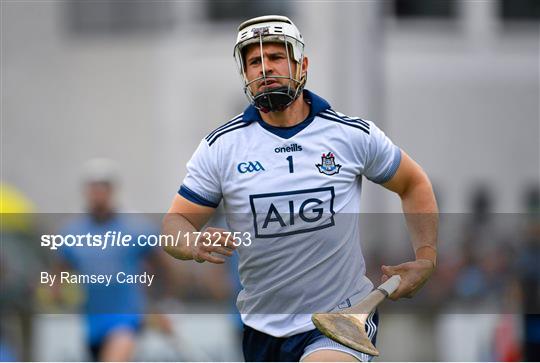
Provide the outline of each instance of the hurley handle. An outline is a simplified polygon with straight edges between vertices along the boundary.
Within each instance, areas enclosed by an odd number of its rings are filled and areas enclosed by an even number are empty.
[[[387,296],[391,295],[398,288],[401,281],[401,279],[400,275],[392,275],[387,281],[380,285],[377,289]]]

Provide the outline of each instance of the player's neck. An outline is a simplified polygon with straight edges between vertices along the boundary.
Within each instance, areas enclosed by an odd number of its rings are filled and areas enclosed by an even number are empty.
[[[310,107],[304,100],[303,94],[301,94],[291,105],[284,110],[280,111],[265,113],[260,113],[263,120],[267,123],[272,126],[281,127],[289,127],[294,126],[300,123],[305,120],[308,116],[310,111]]]

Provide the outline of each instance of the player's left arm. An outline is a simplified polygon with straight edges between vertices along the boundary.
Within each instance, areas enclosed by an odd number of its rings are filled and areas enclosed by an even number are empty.
[[[438,223],[438,208],[430,180],[421,167],[403,151],[401,151],[401,162],[393,177],[382,185],[386,188],[398,194],[401,200],[412,245],[416,257],[415,261],[406,262],[395,266],[382,266],[383,282],[393,275],[397,274],[401,275],[402,281],[399,288],[389,297],[394,300],[403,297],[412,297],[427,281],[436,267]]]

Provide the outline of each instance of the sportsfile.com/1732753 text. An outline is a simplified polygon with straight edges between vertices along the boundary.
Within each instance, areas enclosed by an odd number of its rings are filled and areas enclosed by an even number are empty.
[[[177,235],[155,234],[140,234],[134,235],[120,231],[108,231],[103,234],[45,234],[41,236],[41,247],[45,247],[51,250],[56,250],[62,247],[90,247],[99,248],[103,250],[109,247],[164,247],[177,246],[184,241],[189,246],[194,246],[201,244],[205,246],[216,245],[222,245],[219,241],[223,239],[234,246],[250,246],[252,242],[250,232],[186,232],[178,231]]]

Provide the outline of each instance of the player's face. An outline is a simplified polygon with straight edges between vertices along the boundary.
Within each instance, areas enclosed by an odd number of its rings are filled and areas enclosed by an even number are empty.
[[[89,212],[97,214],[106,213],[110,212],[113,208],[113,187],[111,183],[105,182],[91,182],[86,185],[85,192],[86,201]]]
[[[291,56],[287,56],[287,50],[284,44],[276,43],[264,43],[262,47],[263,49],[263,56],[261,59],[261,50],[259,44],[252,44],[248,46],[245,55],[245,65],[246,77],[250,82],[263,76],[263,69],[262,58],[264,58],[264,72],[267,77],[250,85],[253,94],[257,94],[267,89],[289,86],[289,77],[295,77],[297,64]],[[287,78],[276,78],[272,76],[281,76]],[[290,70],[289,67],[289,60],[290,62]],[[295,86],[293,83],[291,86]]]

